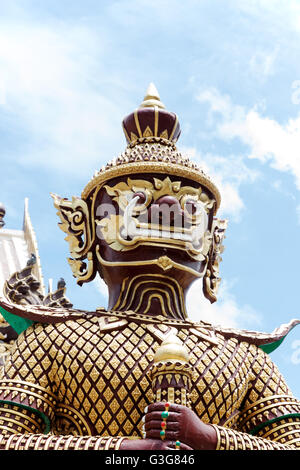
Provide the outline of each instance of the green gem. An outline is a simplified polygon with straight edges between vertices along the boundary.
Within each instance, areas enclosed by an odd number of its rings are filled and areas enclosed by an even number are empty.
[[[163,411],[162,414],[162,418],[168,418],[169,414],[169,412],[167,411]]]
[[[163,430],[161,431],[160,432],[160,436],[165,436],[165,431]]]
[[[178,446],[180,446],[181,442],[180,444],[180,441],[176,441],[175,445]]]

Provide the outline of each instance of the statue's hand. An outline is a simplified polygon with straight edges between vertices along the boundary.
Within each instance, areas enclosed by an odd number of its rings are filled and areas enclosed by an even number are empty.
[[[166,418],[165,437],[165,441],[174,441],[179,440],[181,443],[181,449],[183,444],[185,444],[196,450],[216,450],[217,440],[216,432],[211,425],[203,423],[196,414],[190,409],[182,405],[170,404],[168,417]],[[146,438],[153,439],[161,439],[160,433],[162,430],[161,424],[163,420],[162,414],[165,410],[165,403],[156,403],[149,405],[148,410],[145,416],[145,424]]]
[[[131,450],[129,451],[138,450],[148,450],[152,451],[159,450],[157,451],[165,450],[167,451],[175,449],[175,441],[170,441],[166,440],[162,441],[161,439],[150,439],[146,438],[144,439],[131,439],[125,440],[121,443],[120,450]],[[183,444],[181,447],[182,450],[193,450],[187,445]]]

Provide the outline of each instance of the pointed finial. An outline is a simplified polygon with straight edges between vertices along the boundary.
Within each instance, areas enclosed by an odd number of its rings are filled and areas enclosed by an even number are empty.
[[[158,92],[154,84],[150,83],[146,92],[146,94],[143,101],[140,106],[140,108],[147,107],[152,107],[156,106],[163,109],[165,108],[165,105],[160,101],[160,97]]]
[[[167,337],[161,344],[157,350],[154,357],[154,363],[165,361],[170,361],[175,360],[183,362],[189,362],[189,352],[186,347],[178,337],[176,334],[171,333]]]

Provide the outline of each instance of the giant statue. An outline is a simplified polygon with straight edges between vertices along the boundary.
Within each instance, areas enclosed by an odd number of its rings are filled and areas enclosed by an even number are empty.
[[[122,121],[127,144],[125,151],[93,175],[79,197],[63,198],[53,194],[53,199],[70,252],[69,265],[80,286],[99,275],[107,285],[109,296],[108,307],[87,311],[76,309],[67,301],[38,302],[38,290],[27,266],[22,276],[31,284],[37,300],[26,301],[16,294],[20,276],[6,286],[6,295],[0,303],[1,311],[13,327],[18,324],[18,336],[4,362],[0,376],[0,450],[283,450],[300,448],[300,403],[293,395],[269,354],[299,321],[291,321],[271,334],[216,326],[200,320],[196,322],[189,319],[185,300],[189,288],[194,281],[202,279],[203,295],[211,302],[215,302],[220,281],[219,270],[227,221],[216,217],[221,199],[219,191],[213,181],[191,161],[177,150],[176,143],[181,132],[177,115],[165,108],[154,85],[150,85],[142,104]]]

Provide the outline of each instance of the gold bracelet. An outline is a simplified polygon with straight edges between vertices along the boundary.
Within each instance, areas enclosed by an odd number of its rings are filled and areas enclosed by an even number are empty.
[[[84,450],[89,450],[89,447],[91,442],[94,438],[94,436],[90,436],[87,440],[84,446]]]
[[[211,424],[211,425],[214,429],[216,431],[217,439],[217,443],[215,451],[216,450],[220,450],[221,444],[221,437],[219,427],[217,425]]]
[[[54,450],[59,450],[59,446],[60,446],[62,440],[64,440],[65,436],[59,436],[54,446]]]
[[[83,438],[82,436],[79,437],[78,435],[77,440],[77,441],[75,445],[74,450],[82,450],[80,449],[79,448],[82,442]]]
[[[10,446],[11,442],[14,438],[16,435],[17,434],[12,434],[8,439],[5,446],[5,450],[10,450]]]
[[[230,448],[229,432],[228,431],[226,428],[223,428],[223,432],[225,435],[226,442],[225,446],[225,450],[229,450]]]
[[[43,438],[45,436],[41,435],[39,436],[38,436],[34,446],[34,450],[39,450],[39,446],[40,442]]]
[[[249,450],[249,449],[252,450],[253,450],[253,444],[248,434],[246,433],[245,432],[244,437],[246,445],[246,449]],[[248,440],[249,448],[247,446],[247,442]]]
[[[24,435],[21,435],[17,440],[14,447],[16,451],[17,450],[22,450],[24,449],[18,447],[21,446],[21,443],[24,438]]]
[[[120,437],[115,445],[115,450],[119,450],[122,442],[127,438],[125,437]]]
[[[46,441],[44,445],[44,449],[42,450],[48,450],[50,445],[52,444],[52,436],[50,436],[46,438]]]
[[[113,439],[113,437],[109,437],[106,442],[105,445],[104,450],[109,450],[109,448],[110,444]]]
[[[102,443],[102,438],[98,438],[95,444],[94,449],[95,450],[97,450],[98,451]]]
[[[32,440],[34,436],[33,434],[31,435],[29,435],[26,441],[24,448],[24,450],[29,450],[31,443]]]
[[[63,448],[65,450],[69,450],[69,445],[73,439],[74,437],[73,435],[69,437],[66,441]]]
[[[233,441],[233,449],[230,450],[238,450],[239,446],[238,445],[237,438],[235,432],[232,430],[230,430]]]

